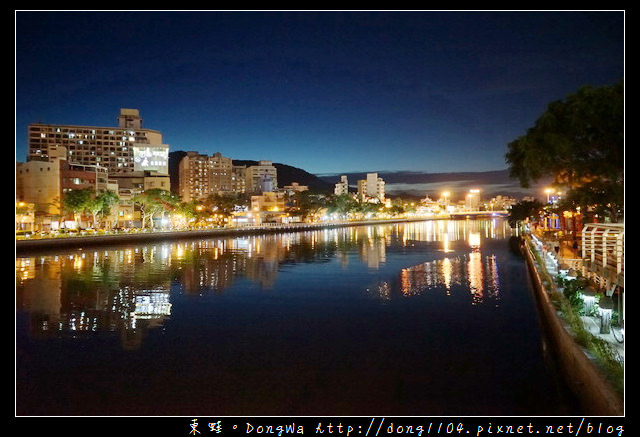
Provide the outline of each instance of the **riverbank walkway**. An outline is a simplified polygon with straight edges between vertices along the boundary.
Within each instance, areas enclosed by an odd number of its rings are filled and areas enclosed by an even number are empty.
[[[178,230],[148,230],[134,229],[124,232],[93,232],[85,231],[67,236],[35,235],[27,238],[23,237],[16,237],[16,253],[53,249],[116,244],[124,244],[165,240],[182,239],[205,238],[271,233],[294,232],[345,227],[417,222],[428,220],[463,220],[467,217],[452,217],[448,215],[444,216],[401,218],[352,220],[318,222],[312,223],[297,223],[283,224],[269,223],[258,225],[235,227],[221,227]]]
[[[534,248],[537,252],[540,258],[544,261],[544,265],[550,277],[554,279],[567,274],[567,270],[563,268],[562,260],[569,260],[581,258],[577,250],[568,245],[560,245],[558,253],[554,254],[555,250],[548,250],[553,245],[534,236],[532,240],[534,243]],[[585,329],[593,335],[607,342],[612,349],[617,353],[623,363],[624,361],[624,342],[620,342],[614,333],[613,329],[619,329],[613,327],[606,332],[602,332],[602,321],[601,316],[583,315],[581,318]]]

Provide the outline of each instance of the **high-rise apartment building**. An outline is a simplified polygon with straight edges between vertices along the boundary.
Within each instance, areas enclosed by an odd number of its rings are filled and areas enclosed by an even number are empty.
[[[246,165],[233,165],[232,172],[232,191],[236,193],[246,193]]]
[[[106,167],[109,173],[127,173],[137,171],[154,171],[168,175],[168,159],[169,145],[163,144],[162,135],[159,131],[142,128],[142,120],[138,110],[122,108],[119,115],[117,127],[104,127],[31,123],[28,128],[28,150],[27,161],[50,161],[54,149],[65,147],[67,154],[67,161],[72,164]]]
[[[340,196],[338,195],[348,194],[349,192],[348,178],[346,175],[342,175],[340,181],[340,182],[335,184],[334,193],[334,194]]]
[[[209,195],[234,191],[234,176],[232,159],[223,156],[219,153],[210,156],[191,151],[187,153],[181,160],[179,164],[179,193],[183,201],[187,202],[197,200],[205,200]]]
[[[385,183],[383,179],[379,177],[377,173],[367,173],[367,179],[361,180],[358,181],[358,198],[362,201],[369,199],[377,199],[381,202],[385,202]]]

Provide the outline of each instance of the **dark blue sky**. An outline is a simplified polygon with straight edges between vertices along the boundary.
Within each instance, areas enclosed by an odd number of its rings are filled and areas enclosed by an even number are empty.
[[[433,172],[497,170],[506,168],[504,156],[508,142],[525,133],[548,104],[586,85],[609,85],[624,77],[624,12],[118,12],[17,12],[16,17],[16,160],[25,161],[27,125],[32,122],[104,126],[115,126],[119,108],[139,108],[146,128],[160,130],[171,151],[219,152],[234,159],[265,159],[296,166],[316,174],[361,171],[388,171],[403,170]]]

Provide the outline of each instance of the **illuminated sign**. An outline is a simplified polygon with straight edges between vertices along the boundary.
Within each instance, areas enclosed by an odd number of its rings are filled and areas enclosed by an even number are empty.
[[[160,173],[167,174],[168,172],[168,159],[169,149],[167,145],[152,146],[146,145],[133,145],[134,165],[134,171],[156,171]]]

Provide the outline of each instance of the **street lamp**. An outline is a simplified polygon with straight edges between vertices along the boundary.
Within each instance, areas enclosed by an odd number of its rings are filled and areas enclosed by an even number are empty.
[[[544,190],[547,195],[547,203],[550,203],[550,194],[554,192],[554,189],[552,188],[548,188]]]
[[[479,208],[479,196],[480,190],[478,189],[470,189],[468,194],[467,197],[468,201],[467,208],[471,211],[480,209]]]
[[[444,198],[444,202],[445,210],[448,206],[448,198],[450,194],[449,191],[444,191],[442,194],[443,200]]]

